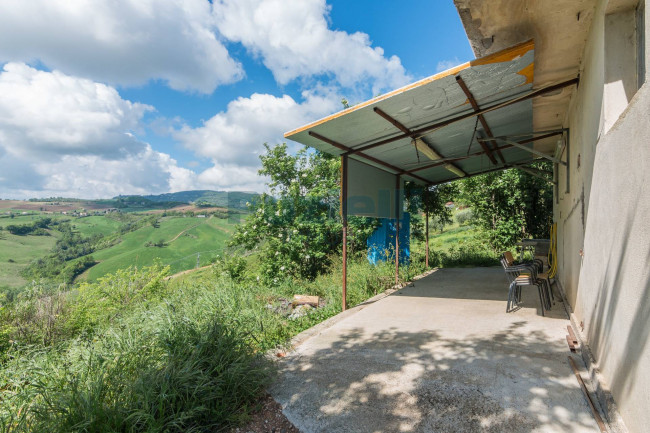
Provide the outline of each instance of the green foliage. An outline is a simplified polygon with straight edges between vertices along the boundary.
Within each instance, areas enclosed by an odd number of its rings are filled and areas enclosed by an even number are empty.
[[[38,286],[2,309],[0,336],[6,357],[0,361],[0,424],[8,432],[143,431],[221,431],[243,420],[269,379],[269,365],[261,353],[286,342],[299,332],[341,311],[340,260],[333,267],[313,281],[292,281],[272,287],[261,284],[254,278],[239,278],[236,272],[198,271],[171,284],[164,279],[169,269],[158,266],[144,269],[130,268],[68,293],[63,286]],[[349,264],[348,304],[352,306],[392,286],[394,279],[392,263],[374,267],[361,257]],[[311,294],[323,297],[324,306],[302,317],[291,318],[278,306],[282,299],[290,299],[295,294]],[[405,278],[422,271],[422,267],[413,266],[400,270]],[[24,332],[30,320],[31,335],[27,337]],[[248,274],[235,262],[233,268]]]
[[[295,156],[288,153],[286,144],[271,147],[265,144],[266,154],[261,156],[262,164],[260,174],[270,177],[269,187],[272,195],[263,194],[257,202],[251,205],[251,214],[243,225],[238,227],[230,245],[243,247],[249,250],[260,249],[261,273],[265,281],[276,284],[286,279],[297,278],[313,279],[330,265],[330,254],[340,251],[342,227],[339,214],[339,189],[340,159],[318,152],[309,152],[305,149],[299,150]],[[360,252],[366,249],[365,242],[376,226],[376,221],[367,218],[351,217],[348,222],[350,235],[348,241],[350,250]]]
[[[460,225],[464,225],[468,224],[472,222],[474,218],[474,213],[471,208],[466,208],[460,210],[456,212],[454,216],[454,220]]]
[[[52,218],[42,218],[30,224],[20,225],[7,225],[6,230],[10,233],[14,235],[21,236],[29,235],[42,236],[48,236],[49,234],[45,229],[49,228],[52,222]]]
[[[76,290],[76,299],[67,313],[67,320],[66,327],[71,335],[76,335],[80,333],[93,333],[99,325],[111,323],[134,305],[147,305],[160,301],[165,294],[164,278],[169,274],[169,267],[164,267],[158,263],[152,266],[140,269],[130,267],[102,277],[95,283],[81,283]]]
[[[246,260],[239,255],[235,254],[233,255],[216,256],[213,262],[214,266],[213,267],[215,274],[226,274],[233,282],[241,282],[245,276],[246,266]]]
[[[452,210],[446,207],[446,202],[453,201],[458,192],[456,185],[452,183],[427,187],[423,187],[417,184],[408,182],[405,187],[405,196],[407,209],[412,215],[416,215],[421,212],[429,215],[430,220],[434,227],[442,230],[444,226],[452,222]],[[416,240],[424,240],[423,232],[419,225],[419,221],[416,220],[415,231]]]
[[[205,292],[203,297],[189,299],[184,302],[178,297],[149,311],[140,311],[117,325],[102,332],[95,340],[77,339],[47,351],[23,351],[21,362],[10,361],[0,374],[0,385],[3,401],[0,416],[6,432],[38,432],[125,431],[152,432],[221,431],[241,421],[268,382],[270,372],[268,362],[247,343],[247,338],[238,329],[225,325],[225,320],[210,308],[210,295]],[[189,306],[193,302],[197,303],[202,310]]]
[[[487,232],[491,244],[498,249],[503,249],[513,245],[522,238],[532,237],[537,238],[547,238],[552,217],[552,201],[553,193],[551,184],[514,168],[502,171],[460,180],[461,201],[470,206],[474,210],[476,222]],[[534,167],[549,170],[549,164],[541,162]]]
[[[48,279],[58,282],[71,283],[76,276],[95,263],[93,257],[88,257],[72,262],[73,260],[90,254],[95,251],[95,245],[103,237],[100,233],[89,237],[84,237],[73,231],[72,226],[68,223],[59,223],[57,229],[62,235],[56,242],[55,246],[50,254],[34,261],[22,272],[24,276],[31,279]]]

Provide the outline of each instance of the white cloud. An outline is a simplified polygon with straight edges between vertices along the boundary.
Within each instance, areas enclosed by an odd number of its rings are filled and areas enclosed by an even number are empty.
[[[461,64],[462,62],[456,57],[452,58],[454,59],[443,60],[438,62],[436,68],[436,72],[440,72],[445,71]]]
[[[316,94],[311,92],[304,92],[305,101],[299,104],[289,94],[278,97],[272,95],[255,93],[248,98],[241,97],[229,102],[226,112],[220,112],[195,129],[186,125],[174,133],[174,137],[197,154],[225,164],[235,164],[243,166],[259,166],[259,156],[263,150],[263,143],[267,142],[272,144],[284,141],[283,132],[334,111],[339,105],[335,98]]]
[[[223,164],[216,161],[213,166],[198,175],[197,182],[202,188],[226,191],[250,191],[261,192],[267,189],[265,184],[267,179],[257,174],[258,166],[242,166],[231,164]]]
[[[83,197],[106,197],[119,194],[162,192],[194,188],[197,178],[196,173],[180,167],[169,155],[154,150],[147,144],[137,139],[133,133],[139,129],[142,117],[151,107],[122,99],[113,87],[57,72],[39,71],[24,64],[10,63],[0,73],[0,190],[4,197],[19,197],[61,195]]]
[[[247,98],[241,97],[229,103],[226,111],[217,114],[196,128],[185,125],[173,134],[184,146],[199,155],[211,159],[214,166],[200,174],[199,181],[219,189],[228,189],[263,190],[263,179],[256,174],[260,164],[259,156],[264,150],[263,143],[275,144],[285,141],[282,134],[291,129],[333,112],[340,107],[339,98],[326,89],[322,89],[318,92],[303,92],[304,101],[300,103],[287,95],[279,97],[267,94],[254,94]]]
[[[327,21],[329,10],[325,0],[215,0],[214,12],[219,30],[228,39],[239,42],[261,57],[266,67],[270,69],[280,84],[285,84],[295,78],[326,74],[332,74],[343,87],[361,86],[371,82],[371,90],[375,94],[382,90],[402,86],[410,80],[397,56],[386,58],[381,47],[373,47],[367,34],[359,32],[351,34],[341,31],[329,30]]]
[[[132,132],[138,129],[140,121],[145,112],[154,109],[146,105],[123,100],[114,88],[88,80],[66,75],[57,71],[50,72],[40,71],[20,63],[7,63],[0,73],[0,144],[9,153],[17,156],[48,157],[52,154],[98,154],[115,157],[141,150],[144,146],[134,138]]]
[[[215,35],[215,22],[211,12],[212,6],[207,0],[66,0],[62,1],[42,0],[20,1],[3,1],[0,7],[0,62],[31,62],[37,59],[50,68],[116,85],[139,85],[153,79],[160,79],[176,90],[194,90],[210,94],[218,85],[239,80],[244,75],[241,65],[231,58],[225,46]]]
[[[55,162],[41,162],[35,165],[35,171],[45,179],[41,189],[54,196],[74,194],[74,196],[95,198],[100,197],[110,197],[121,194],[146,194],[193,189],[196,181],[196,176],[192,171],[177,166],[176,161],[166,154],[155,151],[147,144],[142,151],[125,159],[107,159],[94,155],[67,155]]]

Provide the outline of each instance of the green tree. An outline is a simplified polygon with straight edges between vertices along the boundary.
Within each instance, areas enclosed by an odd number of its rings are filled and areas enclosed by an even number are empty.
[[[261,271],[266,281],[270,283],[293,277],[313,278],[328,267],[331,255],[340,251],[342,240],[342,226],[340,216],[340,159],[317,151],[308,151],[305,147],[292,156],[288,151],[286,143],[272,147],[265,144],[266,153],[261,156],[262,168],[258,173],[269,178],[268,186],[270,194],[263,194],[255,203],[250,205],[251,214],[244,224],[240,225],[232,238],[231,245],[260,251]],[[365,242],[378,223],[374,219],[360,217],[349,217],[348,241],[350,250],[356,252],[366,251]]]
[[[464,179],[458,182],[460,187],[460,200],[471,207],[474,212],[474,217],[480,226],[486,230],[490,242],[495,248],[500,249],[506,248],[523,238],[547,238],[552,217],[552,207],[553,191],[550,183],[517,169],[509,169],[503,171],[485,174],[480,176]],[[552,169],[550,163],[541,162],[535,164],[535,168],[546,170]]]
[[[458,188],[455,183],[451,183],[426,187],[413,183],[407,183],[405,187],[405,197],[407,209],[412,215],[412,236],[419,240],[424,241],[425,235],[423,225],[418,216],[419,213],[426,213],[434,222],[436,227],[442,230],[444,226],[452,222],[452,210],[446,207],[446,203],[454,200],[458,192]]]

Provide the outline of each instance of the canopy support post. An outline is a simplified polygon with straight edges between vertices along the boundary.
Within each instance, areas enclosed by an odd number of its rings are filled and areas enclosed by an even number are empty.
[[[425,211],[425,267],[428,271],[429,267],[429,215],[428,211]]]
[[[399,173],[396,177],[395,200],[396,219],[395,228],[396,226],[395,249],[395,285],[399,285],[399,254],[400,250],[399,246],[400,226],[400,177]]]
[[[342,260],[343,264],[342,271],[342,311],[345,311],[347,307],[347,232],[348,226],[347,213],[348,191],[348,156],[344,154],[341,158],[341,208],[342,230]]]

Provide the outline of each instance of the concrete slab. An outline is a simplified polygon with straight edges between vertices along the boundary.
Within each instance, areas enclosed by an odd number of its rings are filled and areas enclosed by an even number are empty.
[[[280,375],[270,392],[282,406],[284,414],[303,432],[598,432],[597,427],[567,360],[566,327],[569,323],[562,305],[557,303],[547,317],[541,317],[535,288],[524,289],[523,309],[506,314],[507,285],[502,270],[494,268],[470,269],[443,269],[346,317],[307,339],[280,361]]]

